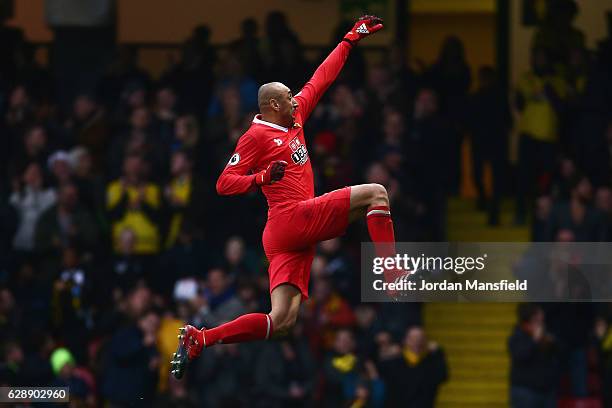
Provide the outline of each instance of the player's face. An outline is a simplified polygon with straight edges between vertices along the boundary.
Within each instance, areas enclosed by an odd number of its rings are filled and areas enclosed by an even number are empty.
[[[280,111],[287,122],[293,124],[295,119],[295,115],[298,104],[293,95],[291,91],[287,87],[287,89],[282,95],[279,102],[280,107]]]

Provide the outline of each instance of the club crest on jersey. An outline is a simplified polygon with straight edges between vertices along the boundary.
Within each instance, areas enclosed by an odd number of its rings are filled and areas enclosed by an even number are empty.
[[[289,144],[289,146],[292,151],[291,157],[292,161],[296,164],[301,165],[305,164],[308,159],[308,153],[305,145],[301,143],[298,137],[295,137]]]

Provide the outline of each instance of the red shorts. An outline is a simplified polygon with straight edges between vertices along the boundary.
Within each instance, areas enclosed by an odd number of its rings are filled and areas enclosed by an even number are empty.
[[[291,208],[270,218],[265,227],[262,238],[264,250],[269,261],[270,292],[280,284],[289,283],[300,289],[303,299],[308,299],[308,287],[311,267],[317,243],[342,235],[347,229],[350,205],[350,187],[345,187],[308,200],[298,202]]]

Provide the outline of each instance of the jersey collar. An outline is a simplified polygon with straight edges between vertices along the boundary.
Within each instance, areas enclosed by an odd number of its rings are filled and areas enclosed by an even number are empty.
[[[288,132],[288,128],[269,122],[263,120],[259,118],[262,115],[258,114],[253,118],[253,123],[268,126],[282,131],[286,133]]]

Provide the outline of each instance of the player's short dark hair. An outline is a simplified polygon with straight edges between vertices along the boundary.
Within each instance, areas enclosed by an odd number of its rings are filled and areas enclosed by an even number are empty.
[[[542,310],[540,306],[534,303],[520,303],[517,309],[517,313],[518,319],[520,323],[524,323],[530,321],[536,314]]]

